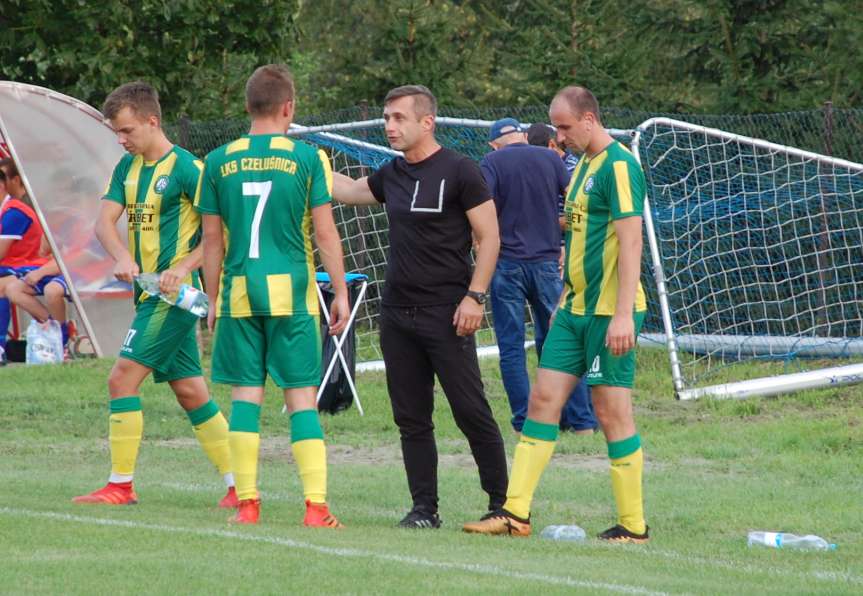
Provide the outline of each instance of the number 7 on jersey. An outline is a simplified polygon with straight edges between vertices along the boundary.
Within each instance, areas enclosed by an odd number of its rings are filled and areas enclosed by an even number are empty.
[[[249,248],[249,259],[255,259],[259,258],[259,230],[261,223],[264,210],[272,188],[272,181],[266,181],[262,182],[243,182],[242,187],[243,196],[255,196],[259,199],[256,207],[251,226],[251,230]]]

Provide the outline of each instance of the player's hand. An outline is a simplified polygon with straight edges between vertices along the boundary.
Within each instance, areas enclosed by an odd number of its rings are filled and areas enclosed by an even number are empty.
[[[350,314],[350,307],[347,293],[339,295],[337,293],[331,304],[330,309],[329,334],[332,336],[340,334],[345,328]]]
[[[214,331],[216,320],[216,306],[215,301],[210,301],[207,318],[207,327],[211,334],[215,332]]]
[[[178,265],[164,271],[160,275],[160,290],[163,294],[170,295],[178,291],[180,285],[184,279],[188,276],[189,272],[181,266]]]
[[[458,306],[454,314],[453,320],[453,324],[456,328],[456,334],[459,336],[467,336],[471,335],[477,331],[481,325],[483,318],[484,308],[471,297],[465,296]]]
[[[634,322],[631,315],[614,315],[609,324],[605,344],[614,356],[621,356],[627,353],[631,349],[635,347],[635,335]]]
[[[22,279],[25,283],[33,287],[35,287],[44,276],[44,273],[40,272],[41,270],[37,269],[27,273]]]
[[[140,269],[135,261],[130,258],[132,257],[127,257],[116,262],[114,269],[114,275],[116,279],[129,283],[133,283],[133,278],[140,273]]]

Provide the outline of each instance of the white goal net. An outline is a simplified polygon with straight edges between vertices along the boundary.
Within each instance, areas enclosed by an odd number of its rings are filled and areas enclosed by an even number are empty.
[[[802,388],[863,381],[863,255],[863,165],[674,120],[657,118],[640,125],[632,146],[645,171],[648,184],[647,229],[663,329],[652,337],[668,345],[676,392],[684,400],[706,395],[733,397],[778,393]],[[759,361],[779,362],[773,369]]]

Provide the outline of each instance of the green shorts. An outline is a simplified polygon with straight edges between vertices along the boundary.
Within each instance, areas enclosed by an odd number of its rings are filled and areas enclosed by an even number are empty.
[[[297,314],[288,316],[256,316],[240,318],[219,317],[216,324],[212,363],[212,378],[214,382],[238,386],[263,387],[268,373],[280,388],[319,386],[321,379],[321,342],[319,317],[306,314]]]
[[[632,388],[636,364],[634,349],[619,357],[613,356],[605,345],[607,329],[612,317],[608,316],[590,316],[578,315],[559,309],[543,345],[539,367],[562,372],[581,377],[591,386],[600,385]],[[636,337],[640,330],[647,312],[637,312],[633,315]]]
[[[196,328],[199,318],[187,311],[170,305],[157,297],[152,297],[137,305],[135,317],[127,333],[119,354],[120,357],[134,361],[152,369],[154,381],[158,383],[167,382],[190,377],[202,376],[198,346],[196,338]]]

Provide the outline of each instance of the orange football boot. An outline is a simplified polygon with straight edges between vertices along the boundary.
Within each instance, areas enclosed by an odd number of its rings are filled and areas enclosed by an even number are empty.
[[[344,525],[340,523],[336,517],[331,514],[326,503],[313,503],[306,499],[306,511],[303,523],[306,527],[317,527],[339,529],[343,529]]]
[[[259,520],[261,503],[260,499],[246,499],[238,501],[237,513],[233,517],[229,519],[229,522],[239,524],[257,524]]]
[[[109,482],[106,486],[91,493],[86,495],[78,496],[73,498],[73,503],[90,504],[129,505],[137,504],[137,496],[132,487],[132,482],[116,483]]]
[[[236,488],[233,486],[229,487],[225,496],[219,501],[218,506],[220,508],[237,508],[239,504],[239,500],[236,493]]]

